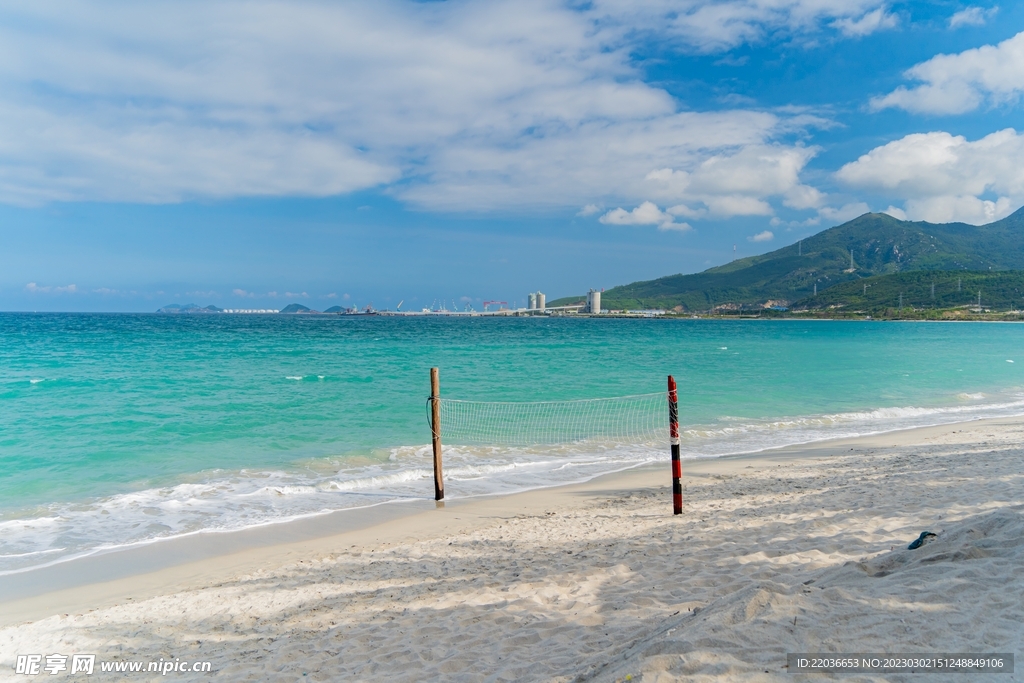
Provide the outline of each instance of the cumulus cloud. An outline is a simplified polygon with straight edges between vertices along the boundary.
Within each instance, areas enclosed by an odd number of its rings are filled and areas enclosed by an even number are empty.
[[[686,223],[675,223],[675,218],[671,213],[660,210],[658,206],[652,202],[646,201],[630,211],[621,208],[617,208],[606,213],[599,219],[600,223],[615,225],[657,225],[660,230],[676,230],[683,231],[690,230],[691,226]]]
[[[581,217],[585,217],[590,216],[599,212],[601,208],[595,204],[588,204],[582,208],[576,215]]]
[[[821,216],[813,216],[801,221],[785,221],[776,216],[769,221],[769,225],[774,228],[782,226],[786,227],[787,230],[791,230],[795,228],[804,228],[818,226],[821,222]]]
[[[879,7],[855,19],[851,17],[845,17],[835,20],[832,25],[848,37],[862,37],[880,30],[895,28],[898,24],[898,17],[887,12],[884,7]]]
[[[913,134],[874,149],[838,170],[836,178],[852,187],[875,192],[904,200],[903,212],[909,219],[936,222],[962,221],[973,224],[983,224],[1005,217],[1024,202],[1024,166],[1019,162],[1024,156],[1024,136],[1010,128],[974,141],[944,132]]]
[[[984,8],[973,6],[964,9],[953,14],[949,20],[949,28],[954,29],[963,26],[982,26],[986,24],[988,19],[995,15],[998,11],[998,7]]]
[[[1024,91],[1024,31],[996,45],[988,45],[951,55],[942,54],[912,67],[903,74],[908,78],[922,83],[910,88],[902,85],[889,94],[874,98],[870,101],[872,109],[899,108],[915,113],[942,114],[960,114],[974,110],[987,102],[996,105],[1016,101]]]
[[[876,0],[648,0],[641,2],[630,0],[596,0],[590,4],[589,15],[594,17],[598,26],[605,30],[633,31],[644,37],[652,35],[674,41],[687,48],[701,52],[716,52],[747,43],[758,43],[770,34],[786,34],[797,37],[815,33],[827,24],[845,36],[859,36],[887,27],[892,20],[885,10],[885,4]]]
[[[852,35],[886,23],[884,7],[874,0],[653,0],[640,3],[604,0],[577,6],[552,0],[470,0],[458,3],[419,3],[391,0],[364,4],[269,0],[255,5],[229,0],[184,5],[166,0],[137,5],[101,1],[88,5],[59,1],[0,8],[0,164],[0,201],[28,205],[65,200],[155,202],[246,196],[325,196],[378,187],[413,205],[435,210],[495,210],[526,205],[597,206],[603,198],[634,202],[650,197],[644,177],[654,167],[691,171],[710,158],[727,157],[748,146],[762,147],[808,122],[796,115],[735,109],[716,112],[685,111],[665,90],[646,84],[630,53],[642,40],[670,41],[687,50],[714,51],[779,34],[808,34],[833,24]],[[706,205],[706,211],[764,211],[763,196],[739,193]],[[813,193],[799,190],[789,201],[809,207]]]
[[[830,207],[823,207],[818,210],[819,216],[823,219],[834,224],[841,224],[858,217],[870,211],[869,206],[863,202],[847,203],[840,208]]]
[[[285,292],[285,296],[289,298],[309,298],[308,292],[302,292],[298,293],[292,292]]]
[[[251,298],[255,297],[255,293],[247,291],[243,289],[237,288],[232,290],[232,292],[235,296]]]
[[[752,242],[765,242],[773,240],[775,236],[774,233],[768,230],[766,230],[746,238]]]
[[[737,150],[713,155],[693,165],[690,170],[667,168],[658,169],[647,174],[652,196],[682,203],[670,209],[673,214],[696,218],[706,215],[717,218],[726,218],[739,215],[770,215],[774,212],[767,200],[774,197],[782,198],[784,204],[797,209],[813,208],[821,204],[825,196],[815,188],[802,184],[799,177],[800,171],[817,152],[817,148],[796,147],[777,145],[751,144]]]

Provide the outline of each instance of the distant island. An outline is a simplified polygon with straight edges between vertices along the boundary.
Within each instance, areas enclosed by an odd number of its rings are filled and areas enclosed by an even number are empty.
[[[317,313],[319,312],[297,303],[292,303],[280,310],[279,312],[285,314],[308,313]]]
[[[320,312],[297,303],[290,304],[282,309],[225,309],[212,305],[202,307],[191,303],[189,304],[169,304],[158,309],[156,313],[176,314],[243,313],[279,314],[320,314]],[[354,309],[344,309],[338,305],[328,309],[323,313],[343,313],[350,312]]]
[[[662,309],[679,314],[730,314],[828,311],[831,315],[847,313],[879,315],[946,310],[942,317],[958,317],[956,311],[1015,310],[1024,308],[1024,208],[1006,218],[980,227],[962,223],[938,224],[900,220],[886,214],[870,213],[767,254],[744,258],[694,274],[681,274],[614,287],[602,293],[603,310]],[[584,295],[553,300],[547,306],[565,306],[584,302]]]

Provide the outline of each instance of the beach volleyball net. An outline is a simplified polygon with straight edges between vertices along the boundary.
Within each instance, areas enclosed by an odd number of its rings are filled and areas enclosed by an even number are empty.
[[[435,501],[444,500],[443,452],[442,443],[496,447],[528,447],[586,443],[595,445],[644,444],[664,444],[667,436],[671,448],[673,513],[682,513],[682,498],[677,384],[670,374],[667,379],[667,394],[662,392],[619,397],[560,401],[516,402],[473,401],[442,398],[440,394],[439,368],[430,369],[431,393],[427,401],[427,416],[432,436]]]
[[[427,419],[436,435],[449,444],[517,447],[546,446],[591,442],[614,444],[647,444],[666,443],[669,436],[667,419],[668,413],[667,393],[660,392],[620,397],[574,400],[530,402],[496,402],[433,398],[427,400]],[[433,421],[433,401],[437,402],[438,420]]]

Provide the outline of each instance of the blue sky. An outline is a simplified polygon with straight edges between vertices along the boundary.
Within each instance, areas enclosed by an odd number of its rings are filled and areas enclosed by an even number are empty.
[[[870,210],[918,220],[988,223],[1024,206],[1024,9],[1018,3],[881,3],[871,0],[667,0],[376,2],[57,2],[11,2],[0,8],[0,310],[148,311],[169,303],[278,308],[295,301],[320,310],[336,304],[419,307],[438,302],[522,301],[538,288],[551,298],[707,267],[782,246]]]

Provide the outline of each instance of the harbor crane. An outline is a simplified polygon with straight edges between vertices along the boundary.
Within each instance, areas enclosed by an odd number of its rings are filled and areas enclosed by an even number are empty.
[[[488,305],[495,304],[507,306],[507,301],[483,301],[483,310],[486,312],[488,309]]]

